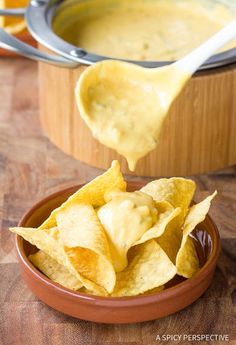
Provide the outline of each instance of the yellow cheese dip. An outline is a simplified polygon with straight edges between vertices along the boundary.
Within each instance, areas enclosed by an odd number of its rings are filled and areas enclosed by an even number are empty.
[[[107,203],[99,209],[97,213],[100,220],[106,231],[110,246],[113,263],[116,272],[122,271],[127,265],[127,253],[130,247],[149,229],[150,229],[157,219],[157,211],[153,199],[148,195],[138,191],[132,193],[115,191],[105,198]]]
[[[191,76],[188,72],[176,68],[174,64],[153,70],[143,68],[133,64],[119,61],[107,60],[91,66],[84,71],[77,84],[76,91],[76,98],[80,113],[83,118],[95,137],[103,144],[115,150],[127,159],[130,170],[134,171],[137,161],[143,157],[156,147],[158,143],[159,136],[164,120],[167,115],[169,107],[184,85]]]
[[[187,0],[121,0],[117,1],[105,0],[97,0],[96,2],[92,1],[83,2],[72,8],[68,8],[57,15],[54,21],[54,31],[65,40],[90,52],[109,57],[136,60],[173,60],[178,59],[192,50],[224,26],[234,18],[234,14],[229,10],[236,10],[236,5],[235,1],[231,1],[229,7],[223,5],[216,1],[204,0],[205,1]],[[232,48],[236,44],[233,42],[225,47],[224,49]]]

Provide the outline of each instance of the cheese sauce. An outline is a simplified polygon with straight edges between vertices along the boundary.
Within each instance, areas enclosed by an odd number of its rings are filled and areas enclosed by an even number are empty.
[[[127,159],[130,171],[134,171],[137,162],[157,146],[161,129],[165,118],[172,102],[181,90],[186,81],[192,76],[185,71],[179,70],[172,64],[155,70],[142,68],[133,64],[111,60],[107,60],[91,66],[84,71],[79,80],[76,89],[77,104],[79,108],[80,114],[91,130],[95,138],[105,145],[115,150]]]
[[[148,229],[150,229],[157,219],[157,211],[153,199],[148,195],[138,191],[131,193],[113,191],[105,201],[111,200],[99,209],[97,213],[100,220],[106,231],[111,249],[111,255],[116,272],[122,271],[127,265],[127,258],[126,256],[129,249]]]
[[[90,52],[105,56],[134,60],[173,60],[178,59],[192,50],[232,20],[234,16],[227,6],[222,5],[219,1],[171,0],[156,0],[106,1],[100,0],[95,3],[91,0],[80,4],[75,8],[68,9],[57,16],[54,21],[54,31],[65,40]],[[236,45],[234,41],[223,49],[229,49]],[[232,0],[231,5],[232,9],[236,9],[236,5]]]

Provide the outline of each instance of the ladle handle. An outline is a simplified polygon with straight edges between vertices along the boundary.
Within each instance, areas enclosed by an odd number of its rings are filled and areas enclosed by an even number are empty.
[[[219,49],[236,37],[236,19],[222,29],[189,54],[184,57],[176,62],[175,63],[176,67],[185,71],[186,71],[192,75],[197,71],[199,67]]]

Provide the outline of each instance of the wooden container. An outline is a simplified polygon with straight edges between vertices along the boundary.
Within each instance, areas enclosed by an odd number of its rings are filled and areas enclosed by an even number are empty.
[[[208,72],[203,72],[191,79],[173,105],[163,127],[158,147],[146,157],[139,161],[135,174],[143,176],[160,176],[187,175],[213,171],[236,163],[236,67],[232,65],[227,67],[215,69]],[[130,174],[125,160],[114,151],[104,146],[94,139],[91,132],[81,118],[77,108],[74,93],[76,83],[86,65],[73,70],[51,66],[40,62],[39,67],[40,101],[40,114],[44,131],[54,144],[66,153],[81,161],[98,168],[107,169],[113,159],[119,159],[124,173]]]

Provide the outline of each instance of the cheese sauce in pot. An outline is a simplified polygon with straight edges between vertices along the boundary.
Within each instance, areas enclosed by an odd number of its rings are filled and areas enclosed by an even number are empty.
[[[227,7],[221,1],[207,0],[203,1],[189,0],[126,0],[108,1],[101,0],[80,2],[75,6],[66,6],[71,0],[63,2],[65,9],[60,11],[56,16],[53,23],[54,31],[63,39],[77,46],[84,48],[89,52],[104,56],[134,60],[156,61],[165,60],[176,60],[188,53],[224,26],[235,17],[232,11],[236,9],[236,5],[234,1]],[[235,41],[226,46],[224,50],[236,46]]]

